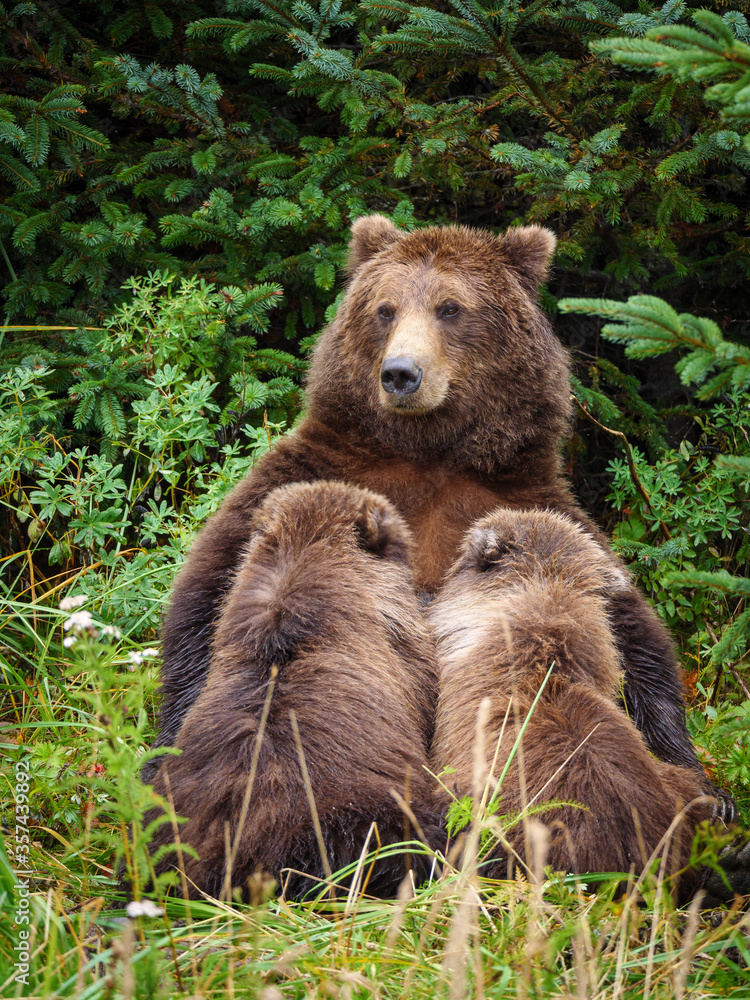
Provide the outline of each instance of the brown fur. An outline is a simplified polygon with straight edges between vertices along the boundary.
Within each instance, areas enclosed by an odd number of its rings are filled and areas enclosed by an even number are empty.
[[[532,470],[545,478],[559,473],[559,441],[570,416],[567,358],[536,302],[536,289],[544,276],[554,241],[552,234],[535,226],[512,230],[503,237],[462,227],[425,229],[403,236],[384,220],[359,219],[352,230],[352,256],[355,263],[348,291],[335,320],[320,339],[308,382],[309,415],[326,422],[335,415],[335,427],[356,432],[358,440],[371,448],[371,441],[419,464],[436,462],[453,472],[467,470],[485,479],[518,470],[526,483]],[[384,396],[379,377],[385,357],[408,352],[427,363],[420,391],[400,401]],[[446,304],[460,307],[457,316],[443,316]],[[438,585],[447,564],[431,585]],[[383,307],[392,318],[382,318]],[[530,251],[525,262],[523,247]]]
[[[294,710],[330,865],[334,871],[358,859],[373,820],[384,845],[403,840],[408,823],[391,790],[410,800],[427,836],[439,837],[436,821],[428,806],[430,791],[424,769],[437,692],[434,650],[416,601],[408,561],[412,542],[402,519],[384,499],[337,482],[290,486],[276,490],[252,516],[252,534],[220,616],[214,654],[206,687],[190,711],[176,741],[182,756],[165,758],[154,784],[159,793],[167,796],[166,770],[176,813],[189,818],[179,837],[198,851],[199,861],[185,855],[186,876],[200,889],[218,896],[226,876],[226,826],[234,841],[262,712],[274,666],[278,670],[249,806],[232,872],[231,884],[242,888],[257,869],[278,876],[287,867],[321,879],[324,873],[289,717]],[[405,872],[403,855],[378,864],[370,884],[371,891],[394,892]],[[286,890],[293,896],[310,887],[311,879],[293,874]],[[173,841],[171,824],[163,825],[151,848]],[[426,874],[424,856],[416,864],[417,878]],[[160,869],[176,860],[173,856],[160,862]]]
[[[306,417],[293,433],[281,440],[232,493],[200,533],[176,581],[162,633],[164,658],[161,744],[174,742],[183,718],[203,687],[221,601],[228,589],[249,534],[253,511],[274,488],[287,483],[338,480],[377,492],[391,501],[410,527],[415,539],[414,568],[416,588],[427,594],[437,593],[470,525],[500,505],[523,510],[551,508],[570,515],[606,550],[607,542],[575,502],[561,473],[559,452],[570,414],[567,357],[536,301],[537,288],[545,276],[555,237],[540,227],[518,227],[500,236],[461,227],[433,227],[403,234],[382,216],[369,216],[353,225],[349,285],[334,322],[320,336],[308,377]],[[680,676],[668,634],[631,584],[609,600],[613,626],[625,669],[625,700],[650,749],[661,758],[702,772],[686,732]],[[401,398],[383,391],[381,369],[394,350],[416,358],[423,373],[419,390]]]
[[[585,808],[553,807],[538,818],[552,829],[548,861],[555,870],[579,872],[634,870],[639,873],[660,842],[680,809],[698,799],[670,843],[667,870],[670,875],[686,865],[695,822],[712,814],[711,801],[701,797],[701,780],[695,772],[660,762],[649,753],[638,730],[616,704],[622,669],[606,611],[606,596],[627,587],[627,579],[600,547],[567,517],[551,512],[517,512],[500,508],[471,529],[450,577],[427,613],[436,639],[440,669],[440,692],[432,760],[436,772],[449,765],[456,770],[446,779],[459,797],[473,792],[475,728],[482,698],[492,698],[486,734],[486,762],[489,770],[499,742],[494,778],[500,774],[551,664],[555,665],[524,733],[520,751],[501,785],[500,814],[516,815],[529,803],[537,805],[554,799],[582,804]],[[511,847],[524,857],[524,829],[520,822],[506,833]],[[504,878],[507,859],[489,864],[482,873]],[[682,889],[696,888],[689,878]]]

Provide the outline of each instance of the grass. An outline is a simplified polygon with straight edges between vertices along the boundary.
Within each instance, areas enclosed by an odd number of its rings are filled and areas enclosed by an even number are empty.
[[[56,584],[38,585],[30,600],[0,599],[0,673],[2,681],[3,849],[0,855],[0,996],[102,998],[257,997],[261,1000],[455,998],[619,998],[750,997],[750,915],[739,910],[677,909],[658,871],[582,879],[544,871],[544,844],[535,818],[526,820],[535,870],[511,881],[487,881],[476,874],[484,840],[499,824],[485,789],[464,833],[463,855],[436,858],[434,879],[424,887],[405,880],[397,900],[374,900],[366,894],[367,857],[352,890],[333,899],[325,884],[311,902],[288,902],[259,877],[251,905],[228,900],[183,901],[177,877],[161,876],[151,897],[159,915],[127,915],[115,875],[123,859],[131,874],[134,896],[145,902],[144,887],[153,875],[142,818],[155,798],[137,779],[153,736],[158,663],[147,644],[154,636],[123,636],[101,618],[107,604],[91,596],[73,614],[56,606],[63,592]],[[134,580],[131,620],[148,619],[164,598],[164,583],[140,594]],[[700,848],[710,858],[720,843]]]
[[[71,900],[61,883],[34,897],[31,936],[32,972],[28,991],[3,970],[2,996],[149,997],[259,997],[270,1000],[286,997],[509,997],[670,998],[750,995],[749,915],[729,910],[711,920],[693,906],[687,913],[674,910],[659,889],[618,895],[614,881],[603,882],[597,894],[586,891],[573,877],[482,883],[456,872],[412,893],[407,883],[402,899],[376,902],[360,896],[352,903],[322,899],[314,904],[291,904],[277,897],[246,906],[215,902],[168,901],[161,916],[126,919],[105,909],[105,897]]]

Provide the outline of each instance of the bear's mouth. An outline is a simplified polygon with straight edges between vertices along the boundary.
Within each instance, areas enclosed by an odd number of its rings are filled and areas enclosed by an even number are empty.
[[[384,398],[381,392],[381,406],[387,412],[396,414],[400,416],[413,417],[425,415],[433,412],[439,404],[428,404],[412,397],[406,397],[401,399],[391,396]]]

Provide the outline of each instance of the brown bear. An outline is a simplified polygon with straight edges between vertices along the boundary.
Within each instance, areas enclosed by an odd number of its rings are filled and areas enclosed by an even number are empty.
[[[175,583],[163,630],[161,744],[173,744],[185,715],[203,688],[222,600],[229,589],[251,527],[251,513],[277,486],[297,481],[337,480],[375,491],[391,500],[415,536],[414,572],[417,589],[428,596],[437,592],[469,526],[501,504],[521,510],[552,509],[567,514],[608,551],[606,539],[577,505],[561,472],[560,448],[571,414],[567,356],[537,302],[537,288],[545,277],[556,240],[551,232],[535,226],[512,228],[500,236],[455,225],[400,233],[387,218],[376,215],[358,219],[353,225],[347,291],[336,316],[317,343],[309,370],[305,419],[266,455],[201,530]],[[624,702],[652,753],[704,776],[705,788],[719,797],[724,818],[735,816],[734,801],[708,783],[686,731],[681,677],[669,636],[636,588],[629,584],[607,602],[625,673]]]
[[[480,870],[487,877],[504,878],[515,856],[525,859],[525,830],[518,817],[529,804],[538,808],[554,800],[581,805],[551,806],[538,817],[552,832],[547,860],[553,869],[581,873],[607,871],[640,873],[652,854],[665,857],[665,873],[672,875],[687,866],[696,822],[712,816],[713,799],[705,798],[697,771],[664,763],[651,756],[639,732],[617,703],[621,675],[620,658],[607,615],[607,598],[629,587],[626,576],[594,540],[567,516],[551,511],[518,511],[500,508],[469,530],[459,557],[427,615],[437,643],[440,689],[432,762],[436,773],[447,767],[446,786],[457,798],[472,793],[475,781],[475,736],[482,699],[492,698],[483,738],[490,792],[494,790],[530,712],[520,745],[498,789],[500,815],[514,817],[506,832],[506,848],[492,851]],[[699,886],[699,873],[693,869],[681,878],[680,895],[684,898]],[[441,788],[437,796],[446,807],[451,796]],[[686,811],[670,835],[667,830],[685,806]]]
[[[436,844],[443,841],[437,813],[430,808],[433,781],[425,772],[437,696],[437,671],[433,645],[415,595],[409,561],[412,542],[404,522],[385,499],[338,482],[279,487],[250,516],[249,532],[232,585],[219,612],[214,654],[205,687],[189,711],[176,741],[182,755],[164,757],[154,783],[156,790],[173,803],[176,814],[189,819],[180,829],[180,840],[199,854],[183,853],[183,863],[192,893],[220,894],[227,878],[227,843],[237,839],[256,741],[261,739],[256,771],[228,882],[244,890],[255,871],[269,872],[279,880],[289,896],[299,896],[327,875],[316,834],[290,713],[294,712],[330,872],[358,861],[372,822],[377,824],[369,850],[409,839],[416,834],[393,792],[410,802],[419,831]],[[367,891],[393,895],[405,873],[404,854],[385,854],[372,872]],[[151,851],[174,842],[173,824],[164,822],[151,842]],[[430,858],[418,851],[410,855],[417,880],[429,874]],[[159,858],[157,871],[178,864],[174,853]],[[268,712],[261,738],[259,730],[267,698]]]

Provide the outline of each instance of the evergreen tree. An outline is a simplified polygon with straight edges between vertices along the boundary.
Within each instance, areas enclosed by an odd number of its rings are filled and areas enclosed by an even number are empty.
[[[502,227],[519,219],[550,224],[558,234],[557,283],[568,294],[669,290],[678,307],[697,310],[696,287],[725,287],[724,311],[741,315],[747,274],[747,116],[743,111],[748,27],[744,14],[732,11],[689,28],[689,4],[670,0],[661,7],[593,0],[578,3],[454,0],[446,4],[387,2],[225,0],[222,17],[208,0],[158,5],[111,0],[104,3],[26,3],[0,9],[5,55],[0,63],[4,86],[0,109],[0,241],[9,279],[4,289],[6,315],[17,321],[93,320],[118,297],[125,277],[159,267],[245,288],[253,282],[277,281],[285,291],[271,325],[274,337],[299,338],[317,328],[334,295],[350,220],[365,211],[386,210],[406,228],[425,219]],[[704,98],[706,81],[736,94],[722,112]],[[716,46],[730,49],[732,71],[716,69]]]

